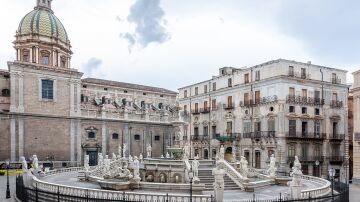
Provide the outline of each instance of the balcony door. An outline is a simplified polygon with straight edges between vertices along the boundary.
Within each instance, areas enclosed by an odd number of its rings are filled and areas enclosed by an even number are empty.
[[[195,112],[197,113],[199,109],[198,103],[195,103]]]
[[[260,103],[260,91],[255,91],[255,103],[258,104]]]
[[[207,111],[208,107],[208,101],[204,101],[204,111]]]
[[[228,134],[232,133],[232,121],[231,121],[227,122],[226,134],[227,133]]]
[[[227,99],[227,105],[228,107],[232,107],[233,100],[232,96],[228,96]]]
[[[307,136],[308,130],[308,123],[306,122],[302,122],[302,135],[303,137]]]
[[[255,168],[256,168],[260,169],[261,167],[261,155],[260,151],[255,151]]]
[[[289,120],[289,136],[296,136],[296,120]]]

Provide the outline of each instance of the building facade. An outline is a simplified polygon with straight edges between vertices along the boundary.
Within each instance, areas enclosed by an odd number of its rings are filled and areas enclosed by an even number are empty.
[[[239,68],[225,67],[220,69],[218,75],[209,80],[190,85],[179,89],[179,105],[183,119],[188,123],[186,137],[192,144],[192,155],[198,155],[202,158],[215,158],[219,145],[225,145],[228,160],[242,156],[246,157],[251,166],[257,168],[267,168],[270,154],[275,154],[280,167],[280,171],[289,172],[296,154],[303,165],[302,171],[306,174],[321,176],[326,176],[330,167],[335,168],[338,176],[344,172],[342,166],[344,159],[348,156],[347,143],[348,138],[347,127],[347,101],[348,87],[346,83],[346,71],[312,64],[279,59],[251,67]]]
[[[0,87],[2,91],[0,97],[0,152],[0,160],[18,161],[21,156],[28,158],[34,154],[38,155],[40,161],[50,160],[61,163],[65,166],[72,165],[80,165],[85,154],[90,155],[90,164],[97,164],[97,153],[101,152],[105,155],[117,153],[119,145],[127,145],[127,155],[137,156],[141,153],[145,153],[145,148],[149,143],[153,149],[152,155],[158,157],[165,153],[166,146],[170,144],[174,128],[171,122],[179,117],[176,106],[176,92],[160,88],[91,78],[82,79],[83,73],[71,67],[71,45],[66,30],[51,8],[51,0],[37,0],[36,7],[21,20],[14,43],[14,47],[16,51],[16,60],[8,63],[8,71],[0,70]]]
[[[353,104],[353,136],[352,149],[353,153],[352,157],[353,171],[352,179],[353,183],[360,184],[360,125],[359,127],[360,119],[360,71],[357,71],[353,73],[354,78],[354,82],[352,90],[351,89],[352,94]]]

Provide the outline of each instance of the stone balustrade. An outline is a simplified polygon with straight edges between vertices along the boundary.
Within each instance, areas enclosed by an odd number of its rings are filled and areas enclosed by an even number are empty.
[[[97,189],[92,189],[70,186],[63,185],[46,182],[41,180],[34,176],[32,178],[32,185],[38,189],[44,191],[48,192],[52,192],[55,194],[67,195],[81,197],[85,197],[101,199],[112,200],[120,200],[125,198],[130,201],[156,201],[160,202],[173,201],[177,201],[181,202],[189,201],[189,195],[185,194],[167,194],[149,193],[125,192],[113,191]],[[192,200],[200,202],[212,202],[212,196],[208,195],[193,195]],[[66,169],[55,170],[44,174],[47,175],[52,175],[61,173],[70,172],[80,171],[82,168],[68,168]]]
[[[243,183],[248,181],[248,179],[244,177],[231,165],[226,161],[224,160],[219,160],[218,162],[221,169],[224,169],[226,174],[238,185],[241,190],[245,190]]]
[[[317,177],[305,175],[304,174],[301,178],[302,180],[306,180],[312,182],[314,182],[321,185],[321,186],[318,187],[313,189],[309,189],[303,190],[301,192],[301,198],[306,198],[313,197],[311,198],[325,196],[329,194],[331,191],[331,184],[328,180]]]

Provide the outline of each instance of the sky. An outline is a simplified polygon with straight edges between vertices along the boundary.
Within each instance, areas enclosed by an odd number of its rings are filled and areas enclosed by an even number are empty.
[[[351,73],[360,68],[360,1],[350,0],[188,0],[53,0],[52,10],[64,25],[71,41],[73,53],[72,67],[84,73],[84,78],[91,77],[161,87],[172,90],[208,79],[218,74],[218,69],[225,66],[239,67],[250,66],[280,58],[305,62],[348,70],[348,82],[352,82]],[[16,30],[22,18],[34,8],[36,0],[0,0],[0,23],[2,27],[0,34],[0,69],[7,69],[7,61],[15,60],[15,53],[12,44]]]

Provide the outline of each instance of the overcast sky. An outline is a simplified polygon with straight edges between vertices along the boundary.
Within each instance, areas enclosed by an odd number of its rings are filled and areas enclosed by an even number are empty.
[[[360,1],[339,0],[53,0],[53,9],[55,14],[63,23],[68,33],[73,49],[72,67],[84,72],[86,77],[95,77],[119,81],[162,87],[175,90],[180,87],[211,78],[218,73],[218,68],[225,66],[241,67],[254,65],[271,60],[281,58],[323,65],[348,70],[348,82],[352,81],[351,72],[360,68],[360,11]],[[36,0],[0,0],[0,24],[2,28],[0,34],[0,69],[7,69],[6,62],[14,60],[15,54],[12,44],[15,32],[22,17],[33,9]]]

